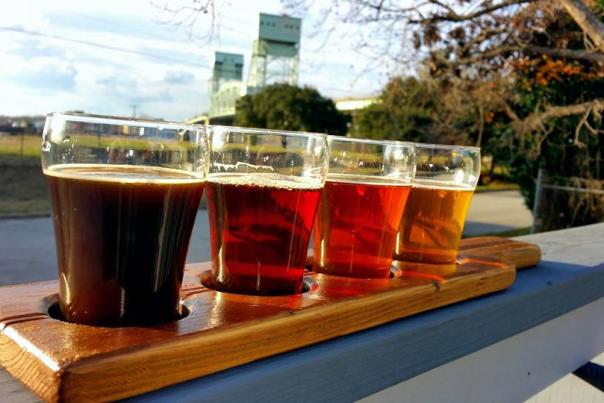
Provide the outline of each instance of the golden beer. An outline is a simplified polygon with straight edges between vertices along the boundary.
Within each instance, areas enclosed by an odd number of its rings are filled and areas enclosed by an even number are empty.
[[[412,189],[402,218],[400,227],[397,237],[397,247],[395,253],[395,259],[399,260],[435,264],[451,264],[455,262],[461,238],[467,211],[473,195],[473,186],[416,179]]]

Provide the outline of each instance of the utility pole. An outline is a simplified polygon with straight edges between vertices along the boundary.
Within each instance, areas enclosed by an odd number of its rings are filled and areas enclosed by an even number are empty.
[[[136,116],[137,106],[139,105],[133,104],[130,105],[132,109],[132,118],[136,118]]]

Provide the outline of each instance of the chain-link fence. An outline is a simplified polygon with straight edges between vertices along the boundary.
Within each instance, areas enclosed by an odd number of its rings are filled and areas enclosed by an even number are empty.
[[[533,209],[533,218],[532,233],[541,232],[586,225],[604,221],[604,181],[586,178],[550,176],[544,170],[540,168],[537,180],[535,198]]]

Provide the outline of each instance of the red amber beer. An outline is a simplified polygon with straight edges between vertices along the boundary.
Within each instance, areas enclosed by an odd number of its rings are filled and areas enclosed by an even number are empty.
[[[326,136],[321,134],[300,133],[215,126],[210,128],[212,149],[210,169],[206,191],[210,229],[212,264],[212,284],[220,291],[259,295],[279,295],[299,293],[303,290],[303,277],[312,227],[320,194],[324,184],[328,161]]]
[[[180,291],[188,245],[204,186],[207,167],[198,164],[207,158],[206,135],[193,126],[82,115],[53,114],[48,117],[44,135],[42,161],[51,200],[58,259],[60,310],[64,319],[70,322],[101,326],[142,325],[174,320],[180,313]],[[163,150],[150,158],[149,149],[156,149],[159,141]],[[111,164],[113,158],[132,164]],[[158,140],[154,134],[161,130],[163,138]]]
[[[369,278],[389,277],[391,262],[401,216],[411,189],[410,184],[375,183],[375,181],[358,182],[345,177],[333,176],[326,182],[317,217],[314,235],[314,255],[321,272],[345,276]]]
[[[412,190],[402,219],[399,233],[395,259],[404,261],[433,264],[451,264],[455,263],[467,213],[480,171],[480,150],[474,147],[444,146],[425,144],[416,144],[417,170]]]
[[[377,141],[334,137],[330,136],[329,140],[331,156],[330,169],[320,203],[315,225],[314,240],[314,270],[323,273],[342,276],[368,278],[386,278],[390,276],[390,270],[401,216],[405,207],[410,190],[413,173],[413,146],[408,143]]]
[[[210,219],[211,252],[216,273],[215,282],[218,288],[236,292],[250,292],[266,295],[289,294],[302,292],[302,282],[311,230],[321,189],[302,182],[293,182],[272,177],[264,179],[261,175],[243,176],[226,174],[213,176],[207,186],[208,211]]]

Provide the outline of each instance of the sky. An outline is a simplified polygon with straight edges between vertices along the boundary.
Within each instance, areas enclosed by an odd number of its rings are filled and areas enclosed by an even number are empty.
[[[23,0],[0,3],[0,115],[46,114],[53,111],[82,110],[89,113],[117,115],[131,115],[135,106],[137,115],[179,121],[201,114],[209,109],[208,82],[211,75],[212,56],[215,50],[245,54],[244,80],[247,76],[253,40],[257,37],[259,12],[281,14],[285,11],[278,0],[252,1],[239,0],[219,1],[217,12],[218,38],[209,43],[199,39],[210,24],[209,15],[198,18],[192,37],[187,29],[168,23],[171,15],[162,10],[165,0],[113,0],[93,1],[71,0]],[[386,82],[387,72],[375,67],[368,69],[369,60],[356,51],[347,27],[339,24],[326,42],[323,33],[321,10],[311,10],[303,17],[299,84],[315,87],[324,95],[334,98],[377,94]],[[172,0],[169,4],[173,6],[180,0]]]

